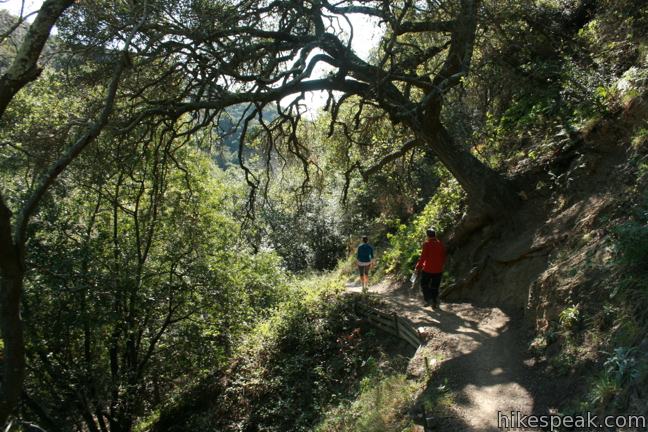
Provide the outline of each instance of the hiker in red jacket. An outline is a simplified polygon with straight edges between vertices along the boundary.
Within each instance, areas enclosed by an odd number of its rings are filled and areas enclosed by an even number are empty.
[[[427,236],[427,240],[422,246],[422,252],[414,270],[418,273],[422,271],[421,282],[421,287],[426,305],[431,305],[434,310],[438,307],[438,303],[439,289],[446,257],[446,252],[443,243],[436,237],[436,233],[433,228],[429,228],[426,232]]]

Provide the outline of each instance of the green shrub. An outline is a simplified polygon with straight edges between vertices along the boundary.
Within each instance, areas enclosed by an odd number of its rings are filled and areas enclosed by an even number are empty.
[[[326,412],[363,392],[364,377],[400,369],[399,357],[391,358],[385,354],[385,348],[397,342],[392,338],[377,334],[370,328],[363,325],[354,311],[354,297],[341,294],[345,286],[339,272],[294,282],[289,299],[277,307],[272,315],[251,332],[234,354],[231,369],[215,377],[209,377],[190,388],[160,415],[160,426],[154,431],[224,430],[311,431]]]
[[[408,430],[412,425],[412,421],[407,418],[406,412],[410,405],[415,399],[420,387],[417,383],[410,381],[402,374],[385,376],[378,374],[373,374],[363,379],[360,386],[360,393],[356,400],[350,403],[345,403],[328,412],[324,420],[315,430],[319,432],[400,432]]]
[[[577,306],[572,306],[564,309],[559,315],[559,321],[563,329],[567,331],[573,330],[579,319],[580,314]]]
[[[628,389],[633,387],[639,385],[645,368],[642,368],[638,359],[638,350],[634,347],[616,347],[612,353],[606,353],[608,356],[604,364],[604,370],[594,379],[592,383],[588,402],[595,407],[608,410],[612,402],[617,408],[624,409],[626,399],[621,396],[627,393]]]
[[[438,190],[420,214],[407,225],[400,225],[395,234],[387,234],[390,246],[383,256],[383,265],[386,273],[400,272],[405,274],[412,270],[420,252],[421,243],[424,239],[426,229],[431,226],[435,227],[438,232],[447,232],[458,219],[463,209],[464,193],[457,181],[449,175],[439,176],[444,179]]]
[[[636,358],[636,348],[624,347],[616,347],[604,363],[605,373],[620,385],[630,382],[636,381],[639,376],[638,364]]]

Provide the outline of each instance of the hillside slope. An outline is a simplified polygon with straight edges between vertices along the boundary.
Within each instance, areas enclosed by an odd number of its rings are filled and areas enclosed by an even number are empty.
[[[583,394],[576,397],[587,399],[600,407],[622,411],[632,408],[645,412],[645,404],[639,402],[639,393],[626,397],[634,400],[612,407],[608,405],[628,387],[636,387],[623,378],[602,398],[595,395],[602,376],[613,374],[607,366],[611,358],[604,355],[619,349],[630,350],[636,354],[625,360],[637,365],[645,356],[645,325],[629,304],[634,301],[621,294],[628,285],[628,270],[624,264],[624,252],[620,233],[628,226],[637,226],[636,236],[628,241],[645,256],[645,223],[634,215],[645,210],[645,192],[648,188],[646,169],[648,157],[648,95],[644,94],[633,99],[622,109],[596,121],[570,138],[560,134],[556,138],[570,141],[562,150],[517,176],[525,200],[520,210],[501,223],[483,227],[453,253],[450,272],[460,276],[458,282],[446,290],[445,299],[456,301],[469,301],[483,305],[504,305],[523,313],[528,326],[535,334],[538,353],[559,376],[577,377]],[[633,299],[645,305],[645,296]],[[588,373],[578,374],[593,366]],[[641,263],[634,271],[641,271]]]
[[[486,226],[458,248],[452,258],[452,271],[460,275],[471,275],[446,292],[449,299],[463,298],[484,303],[503,304],[523,308],[528,312],[541,308],[537,315],[543,315],[540,299],[547,297],[545,281],[566,262],[556,260],[556,253],[567,248],[571,251],[569,259],[573,261],[576,250],[592,249],[604,244],[610,233],[611,218],[622,215],[617,212],[638,201],[648,179],[640,173],[647,152],[645,130],[648,120],[648,95],[636,98],[623,110],[595,123],[588,129],[576,134],[569,146],[531,169],[518,175],[517,182],[522,186],[520,194],[525,199],[520,210],[510,215],[500,224]],[[602,250],[592,250],[602,265],[605,260]],[[566,138],[558,133],[557,139]]]

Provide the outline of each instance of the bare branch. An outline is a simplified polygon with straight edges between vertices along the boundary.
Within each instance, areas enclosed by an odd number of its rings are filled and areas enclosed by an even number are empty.
[[[379,161],[373,165],[366,169],[358,168],[364,180],[367,181],[371,175],[379,171],[386,165],[404,156],[411,150],[417,147],[422,145],[421,140],[413,139],[408,141],[399,149],[385,156]]]
[[[2,43],[15,31],[30,17],[38,13],[38,11],[34,11],[24,16],[21,15],[15,23],[9,27],[6,31],[1,34],[0,35],[0,44]]]

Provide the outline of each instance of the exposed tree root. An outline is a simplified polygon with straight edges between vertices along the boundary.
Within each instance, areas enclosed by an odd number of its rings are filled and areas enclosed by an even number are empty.
[[[533,257],[538,255],[537,253],[552,246],[561,241],[565,239],[567,235],[565,234],[551,237],[538,244],[534,245],[525,251],[511,258],[494,258],[494,261],[500,264],[512,264],[520,261],[527,258]]]
[[[447,246],[448,252],[451,252],[457,248],[462,246],[471,236],[484,227],[492,223],[492,219],[487,214],[482,212],[475,214],[469,210],[464,216],[455,229],[451,237],[447,242]]]

